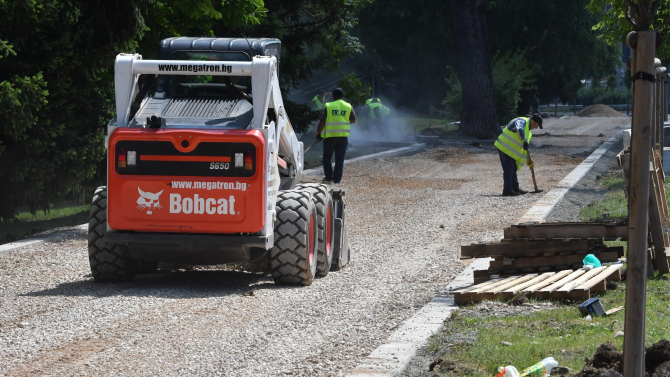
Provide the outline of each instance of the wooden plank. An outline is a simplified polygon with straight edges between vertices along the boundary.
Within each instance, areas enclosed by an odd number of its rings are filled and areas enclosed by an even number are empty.
[[[502,261],[494,261],[490,262],[489,270],[494,271],[500,271],[517,269],[562,266],[579,266],[576,268],[581,268],[583,265],[583,260],[586,255],[565,255],[561,256],[541,257],[527,257],[515,258],[511,263],[507,265]],[[618,261],[618,252],[614,251],[615,252],[598,252],[593,254],[603,263]]]
[[[503,284],[497,286],[492,288],[486,289],[484,293],[492,293],[494,294],[502,292],[507,289],[509,288],[525,282],[532,279],[538,275],[534,274],[528,274],[530,275],[526,275],[519,277],[516,279],[507,283]]]
[[[504,255],[505,256],[520,256],[530,254],[537,254],[554,253],[571,252],[586,251],[595,246],[595,242],[590,240],[572,240],[567,242],[561,241],[557,241],[535,242],[531,241],[527,242],[513,242],[497,243],[486,245],[477,245],[461,246],[461,256],[483,257]]]
[[[624,306],[618,306],[620,307],[613,308],[609,310],[608,309],[605,313],[606,316],[610,316],[610,315],[614,314],[624,308],[622,307]]]
[[[654,246],[654,249],[663,250],[668,242],[665,232],[663,231],[665,223],[665,212],[662,207],[664,202],[662,196],[665,196],[662,179],[660,183],[654,167],[654,171],[650,172],[649,212],[649,228]],[[660,274],[666,274],[670,272],[670,266],[663,252],[656,252],[653,265],[658,270]]]
[[[530,239],[542,238],[550,239],[555,238],[578,238],[582,239],[591,238],[616,238],[627,237],[628,233],[628,228],[627,224],[607,225],[603,224],[581,223],[556,223],[555,225],[551,223],[544,223],[539,225],[523,227],[512,226],[504,230],[504,238],[532,238]]]
[[[605,289],[606,279],[613,273],[621,269],[623,265],[619,264],[615,264],[607,267],[599,273],[581,284],[573,289],[590,289],[593,291],[604,291]]]
[[[523,283],[512,287],[504,291],[504,293],[510,293],[515,294],[520,291],[528,287],[539,283],[557,273],[554,272],[550,272],[542,274],[536,277],[535,278]]]
[[[516,276],[512,276],[495,282],[493,284],[487,285],[486,283],[482,283],[482,286],[478,288],[468,290],[467,293],[482,293],[489,290],[490,289],[494,289],[501,286],[505,286],[509,283],[514,281],[518,279],[519,277],[517,274]]]
[[[586,273],[586,271],[582,269],[580,269],[572,272],[572,273],[560,280],[551,285],[540,290],[540,292],[552,292],[561,287],[565,284],[577,278]]]
[[[546,279],[541,282],[531,286],[523,289],[522,293],[527,293],[534,292],[555,282],[562,279],[573,272],[572,270],[565,270],[556,273],[556,274]]]
[[[595,276],[607,268],[608,267],[600,266],[602,267],[595,268],[587,272],[578,278],[565,284],[565,285],[557,290],[560,292],[569,292],[584,282]]]
[[[469,291],[475,289],[479,289],[489,285],[491,285],[500,281],[504,279],[499,278],[497,279],[493,279],[488,281],[484,283],[474,285],[451,292],[454,293],[460,293]]]

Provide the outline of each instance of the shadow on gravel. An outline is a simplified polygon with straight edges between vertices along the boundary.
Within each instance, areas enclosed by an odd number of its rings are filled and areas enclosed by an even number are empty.
[[[150,297],[171,298],[180,299],[189,298],[220,297],[234,295],[253,296],[255,290],[268,289],[289,289],[297,287],[275,285],[268,273],[257,273],[219,270],[211,271],[159,271],[153,274],[137,275],[132,282],[116,283],[95,283],[92,278],[86,280],[62,283],[54,288],[25,293],[21,295],[31,297],[54,296],[87,296],[98,298],[117,296]]]

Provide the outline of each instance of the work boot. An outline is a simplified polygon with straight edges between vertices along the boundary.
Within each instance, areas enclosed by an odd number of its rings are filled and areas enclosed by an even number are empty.
[[[523,195],[519,193],[512,190],[506,189],[504,189],[502,195],[503,196],[516,196]]]
[[[332,178],[324,178],[320,181],[323,183],[331,183],[333,182]]]
[[[515,190],[513,190],[521,195],[527,194],[529,192],[524,190],[523,190],[519,188],[520,189]]]

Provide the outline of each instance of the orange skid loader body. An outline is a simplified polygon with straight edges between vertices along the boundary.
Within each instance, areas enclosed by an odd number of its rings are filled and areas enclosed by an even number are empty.
[[[110,138],[108,160],[108,226],[116,231],[224,234],[257,233],[265,226],[266,203],[264,169],[266,150],[263,136],[259,130],[220,130],[127,128],[115,130]]]

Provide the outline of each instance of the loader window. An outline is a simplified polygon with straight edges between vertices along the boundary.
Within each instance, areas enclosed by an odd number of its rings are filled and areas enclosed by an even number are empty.
[[[188,76],[175,75],[171,76],[166,76],[166,84],[167,94],[173,96],[238,97],[238,94],[229,89],[225,84],[225,80],[229,78],[233,84],[244,92],[250,94],[251,92],[251,77],[245,76],[222,76],[200,75]],[[250,60],[247,54],[239,52],[185,51],[177,51],[171,55],[170,60],[214,61],[248,61]]]

